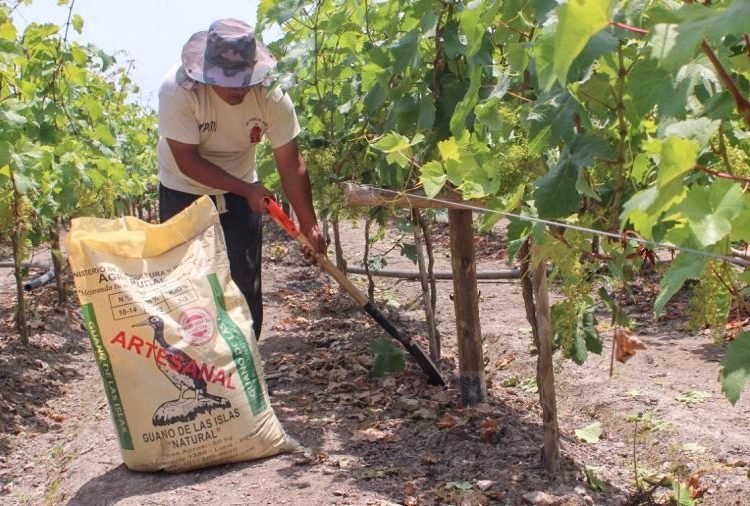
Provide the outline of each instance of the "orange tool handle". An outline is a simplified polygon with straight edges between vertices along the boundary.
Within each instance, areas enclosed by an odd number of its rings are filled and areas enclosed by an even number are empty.
[[[291,219],[273,199],[269,197],[264,197],[263,201],[271,217],[295,239],[299,233],[299,230]]]

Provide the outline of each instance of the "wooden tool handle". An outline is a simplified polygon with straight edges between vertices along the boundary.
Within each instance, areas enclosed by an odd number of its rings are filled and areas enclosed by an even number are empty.
[[[310,250],[313,254],[320,268],[333,277],[355,300],[360,307],[364,307],[368,302],[368,298],[347,278],[345,274],[332,264],[325,255],[318,254],[310,241],[297,227],[291,219],[275,201],[269,197],[265,197],[264,202],[272,219],[291,235],[296,241]]]
[[[326,255],[318,254],[310,241],[296,226],[291,219],[278,205],[271,197],[265,197],[264,202],[271,217],[299,243],[311,251],[320,268],[331,276],[342,286],[364,311],[368,313],[385,331],[397,340],[406,348],[426,374],[430,382],[437,385],[446,385],[445,381],[437,367],[415,341],[401,333],[365,295],[347,278],[345,274],[331,263]]]

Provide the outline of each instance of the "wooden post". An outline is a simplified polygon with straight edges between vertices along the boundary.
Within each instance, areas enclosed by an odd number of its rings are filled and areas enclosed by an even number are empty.
[[[487,402],[487,395],[478,305],[478,294],[476,278],[476,266],[474,250],[474,235],[471,211],[449,209],[450,243],[452,256],[454,299],[459,357],[459,387],[463,402],[468,405]]]
[[[58,308],[62,310],[62,306],[66,301],[66,293],[63,278],[63,269],[64,263],[60,240],[60,218],[56,216],[50,230],[52,264],[54,269],[56,285],[58,297]]]
[[[538,347],[537,370],[537,381],[543,415],[544,441],[542,451],[542,464],[549,473],[556,473],[560,470],[559,455],[559,429],[557,419],[552,350],[553,331],[551,322],[545,258],[539,258],[535,253],[536,248],[532,247],[532,262],[533,268],[532,285],[535,301],[535,314],[537,326]]]

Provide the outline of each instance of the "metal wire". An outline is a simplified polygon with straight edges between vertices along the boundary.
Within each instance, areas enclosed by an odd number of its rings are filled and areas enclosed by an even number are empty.
[[[490,213],[531,222],[569,229],[610,238],[620,241],[626,241],[643,245],[653,248],[665,248],[701,256],[718,259],[734,264],[745,266],[750,266],[750,262],[725,255],[672,244],[648,240],[623,234],[618,234],[577,225],[507,212],[489,209],[459,202],[401,192],[369,185],[359,185],[377,191],[401,197],[406,196],[411,199],[428,201],[447,204],[447,207],[456,208],[484,213]]]

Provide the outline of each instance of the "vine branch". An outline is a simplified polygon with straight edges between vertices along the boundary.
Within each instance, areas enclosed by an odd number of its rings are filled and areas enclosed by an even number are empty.
[[[709,262],[709,267],[711,271],[716,278],[733,297],[737,302],[738,305],[745,314],[750,314],[748,306],[739,290],[735,287],[731,280],[732,279],[725,279],[721,274],[714,266],[712,262]]]
[[[750,184],[750,178],[731,174],[714,170],[699,164],[695,164],[694,168],[700,171],[721,179],[727,179]]]
[[[701,48],[707,56],[715,68],[720,78],[731,95],[734,99],[738,111],[745,121],[746,125],[750,128],[750,101],[742,95],[736,84],[720,61],[715,53],[706,40],[704,39],[701,44]]]
[[[627,31],[633,33],[644,36],[649,34],[649,30],[636,27],[620,22],[610,21],[610,25]]]

